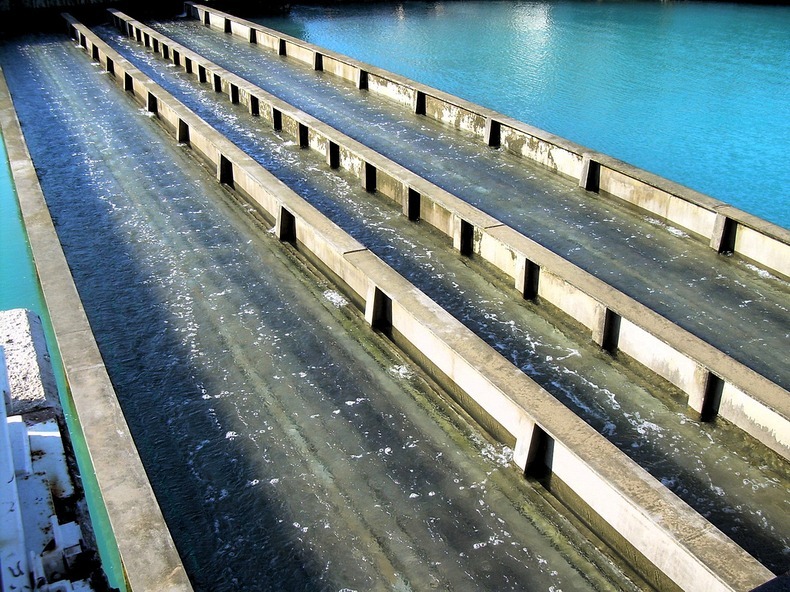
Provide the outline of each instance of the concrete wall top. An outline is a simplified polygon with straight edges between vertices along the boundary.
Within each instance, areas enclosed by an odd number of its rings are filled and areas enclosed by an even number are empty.
[[[149,591],[188,591],[192,589],[152,490],[96,344],[53,224],[20,128],[6,82],[0,70],[0,125],[6,145],[22,214],[45,300],[61,354],[70,392],[115,537],[129,588],[134,592]]]
[[[634,463],[485,343],[377,257],[351,238],[345,239],[341,230],[252,160],[230,149],[225,157],[233,168],[233,182],[239,173],[258,180],[261,194],[278,194],[278,202],[270,205],[299,213],[298,226],[303,226],[305,239],[322,250],[313,254],[329,257],[324,262],[341,277],[365,277],[369,285],[358,281],[353,289],[365,297],[367,309],[375,305],[377,290],[391,300],[394,325],[403,333],[424,336],[427,341],[414,344],[473,396],[482,397],[488,409],[520,439],[524,430],[538,424],[575,462],[570,464],[583,467],[588,479],[607,491],[603,505],[593,500],[597,512],[608,503],[620,516],[609,517],[616,523],[623,521],[624,530],[633,529],[644,537],[645,527],[673,545],[674,552],[661,547],[650,551],[651,541],[636,541],[664,570],[673,571],[687,589],[692,589],[694,581],[703,581],[706,590],[747,589],[766,580],[771,574]],[[121,64],[120,56],[81,25],[74,26],[82,34],[88,36],[90,47],[98,49],[100,61],[109,56]],[[195,115],[183,109],[195,131],[208,138],[217,139],[216,132]],[[168,109],[158,112],[162,118],[180,102],[162,90],[156,97]],[[555,470],[564,464],[558,455]],[[163,122],[172,132],[172,122]],[[570,480],[572,471],[561,478]],[[582,486],[580,496],[588,495]],[[312,235],[321,235],[319,242]],[[270,212],[277,217],[282,212]],[[148,83],[147,88],[158,88]]]
[[[724,216],[738,225],[751,229],[767,240],[756,245],[741,245],[736,242],[732,247],[739,254],[764,266],[784,277],[790,276],[790,231],[738,209],[726,203],[659,176],[502,114],[447,93],[355,59],[320,47],[280,32],[198,3],[189,1],[185,5],[187,12],[206,11],[219,17],[266,34],[303,49],[312,55],[319,54],[346,65],[355,71],[363,71],[378,78],[389,81],[403,89],[406,94],[415,93],[431,97],[488,121],[495,121],[503,126],[540,141],[546,147],[556,147],[580,163],[586,158],[622,175],[629,182],[657,190],[662,196],[658,198],[660,205],[651,204],[620,195],[612,196],[624,199],[637,207],[644,207],[653,214],[663,217],[710,241],[715,248],[719,248],[720,237],[711,221],[716,214]],[[578,179],[577,166],[566,165],[555,172]],[[684,202],[689,206],[669,213],[673,209],[667,205],[673,197]],[[625,193],[630,193],[633,188],[627,188]]]

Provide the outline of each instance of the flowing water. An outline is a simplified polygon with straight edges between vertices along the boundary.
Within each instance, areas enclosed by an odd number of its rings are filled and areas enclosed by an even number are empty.
[[[431,392],[421,375],[367,329],[363,320],[336,291],[303,267],[274,237],[245,216],[211,176],[176,145],[66,38],[35,37],[1,47],[0,58],[63,246],[121,404],[190,577],[198,590],[485,589],[583,590],[612,588],[600,574],[607,569],[618,582],[616,571],[590,548],[579,554],[573,529],[547,509],[539,494],[508,465],[509,451],[478,436]]]
[[[585,2],[562,0],[558,1],[499,1],[364,3],[331,7],[295,6],[287,18],[258,19],[264,24],[462,97],[616,157],[722,200],[790,229],[790,170],[785,161],[790,149],[790,77],[790,7],[710,2]]]
[[[300,149],[292,140],[277,136],[261,119],[250,117],[243,106],[231,106],[207,85],[201,86],[163,60],[109,28],[99,29],[103,36],[158,82],[377,254],[543,386],[725,532],[766,563],[781,571],[790,550],[786,464],[760,446],[756,447],[736,429],[720,424],[713,426],[688,419],[683,398],[665,384],[656,385],[633,374],[590,342],[587,336],[560,330],[507,288],[492,286],[490,270],[474,270],[452,250],[448,240],[424,225],[409,223],[391,201],[373,199],[343,172],[329,169],[318,154]]]
[[[790,388],[790,371],[785,354],[790,336],[790,284],[766,274],[755,273],[755,267],[737,258],[720,256],[702,242],[648,215],[641,215],[609,199],[594,196],[571,182],[505,152],[481,148],[480,141],[408,112],[406,108],[383,101],[340,80],[251,45],[246,41],[211,30],[192,19],[156,25],[166,34],[287,101],[326,122],[509,225],[639,301],[785,388]]]

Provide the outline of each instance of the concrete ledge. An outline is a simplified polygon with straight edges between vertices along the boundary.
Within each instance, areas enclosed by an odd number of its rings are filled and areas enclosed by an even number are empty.
[[[97,347],[72,279],[22,134],[5,80],[0,71],[0,125],[6,145],[22,213],[36,266],[63,362],[70,393],[91,458],[91,462],[107,509],[129,589],[135,592],[160,590],[179,591],[192,589],[171,538],[135,447]]]
[[[428,367],[439,370],[489,413],[516,442],[516,464],[526,471],[537,465],[546,466],[569,486],[599,517],[617,531],[663,575],[685,590],[747,590],[770,579],[772,574],[506,360],[386,264],[346,234],[233,145],[142,74],[135,72],[135,83],[157,94],[156,111],[159,117],[179,117],[202,138],[198,158],[212,157],[219,170],[218,181],[236,188],[258,208],[264,208],[274,221],[278,235],[322,262],[325,267],[342,280],[353,301],[362,303],[368,323],[386,333],[397,331],[428,361]],[[119,67],[131,72],[130,65],[87,29],[71,20],[71,33],[85,40],[84,47],[101,62],[109,57]],[[164,129],[175,136],[172,122],[162,121]]]
[[[183,56],[200,81],[200,70],[223,95],[252,107],[275,127],[298,139],[303,146],[321,152],[332,167],[332,145],[337,149],[334,165],[353,173],[369,191],[376,191],[401,204],[405,215],[430,224],[451,238],[455,248],[465,255],[476,254],[515,279],[516,289],[529,298],[541,297],[591,330],[592,340],[613,353],[619,350],[687,392],[690,407],[702,416],[710,417],[719,414],[785,457],[790,457],[790,398],[784,390],[681,329],[567,261],[467,203],[349,137],[119,11],[109,9],[115,22],[130,38],[146,40],[152,49],[170,47],[173,55]],[[711,401],[719,395],[707,387],[711,373],[734,389],[733,402],[723,405]],[[277,123],[265,114],[278,113]]]
[[[415,112],[477,136],[485,145],[500,147],[516,155],[540,164],[561,175],[578,181],[582,187],[629,203],[701,237],[719,252],[734,252],[785,278],[790,278],[790,232],[710,197],[567,140],[444,92],[411,80],[201,4],[185,2],[186,11],[206,25],[246,39],[264,39],[269,42],[259,44],[282,55],[311,65],[320,54],[323,70],[409,108]],[[715,223],[719,216],[726,216],[727,225]],[[597,173],[593,182],[589,174],[592,169]],[[728,237],[721,236],[726,226]],[[363,87],[360,82],[363,77],[367,81]]]

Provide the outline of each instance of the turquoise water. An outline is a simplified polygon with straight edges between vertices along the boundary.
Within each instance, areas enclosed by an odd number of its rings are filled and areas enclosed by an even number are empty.
[[[263,24],[455,94],[666,177],[790,229],[790,170],[786,158],[790,151],[790,8],[713,3],[617,2],[506,2],[437,2],[329,7],[296,6],[287,18],[258,19]]]
[[[80,469],[82,481],[102,562],[110,585],[122,591],[126,590],[122,568],[108,519],[91,466],[88,452],[73,409],[59,351],[57,347],[49,315],[39,285],[11,174],[3,136],[0,132],[0,279],[0,310],[23,308],[34,311],[42,320],[61,401]]]

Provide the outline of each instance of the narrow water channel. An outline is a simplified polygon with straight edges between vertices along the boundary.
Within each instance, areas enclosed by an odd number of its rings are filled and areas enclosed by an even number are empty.
[[[161,32],[340,130],[513,227],[644,304],[782,386],[790,389],[790,371],[785,354],[790,334],[790,284],[771,277],[761,277],[751,265],[715,254],[709,247],[679,229],[578,188],[577,184],[500,151],[482,149],[479,141],[392,104],[325,73],[319,72],[189,19],[154,24]]]
[[[66,39],[37,36],[2,45],[0,57],[51,212],[94,332],[150,478],[192,582],[198,590],[371,590],[375,589],[606,590],[628,585],[609,562],[587,546],[580,554],[574,530],[542,505],[540,495],[508,465],[508,450],[490,444],[435,397],[418,372],[369,331],[358,313],[275,239],[246,216],[206,171],[164,136],[158,126]]]
[[[722,421],[715,425],[689,420],[684,397],[664,382],[640,376],[593,345],[587,336],[542,315],[547,311],[525,302],[487,269],[477,268],[474,263],[459,257],[446,238],[426,225],[409,223],[391,201],[372,197],[359,187],[359,182],[336,170],[330,170],[317,153],[300,149],[293,141],[276,135],[261,119],[251,117],[242,106],[232,106],[208,85],[198,86],[194,80],[143,47],[107,28],[99,31],[139,67],[372,250],[589,423],[742,546],[780,573],[787,564],[790,541],[787,463]]]

